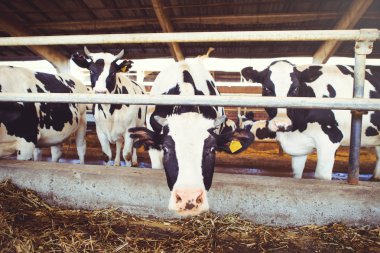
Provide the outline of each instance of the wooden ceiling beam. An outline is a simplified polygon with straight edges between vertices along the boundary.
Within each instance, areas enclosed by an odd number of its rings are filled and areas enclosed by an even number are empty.
[[[338,22],[333,29],[339,30],[342,29],[352,29],[362,17],[369,7],[372,4],[373,0],[352,0],[351,4]],[[335,41],[328,41],[324,42],[314,54],[313,57],[313,63],[317,64],[321,64],[326,63],[331,56],[337,51],[342,42],[333,40]]]
[[[67,72],[68,70],[69,58],[64,55],[50,47],[46,46],[29,46],[28,48],[33,52],[38,55],[50,62],[57,70],[59,72]],[[4,16],[0,16],[0,24],[1,30],[7,32],[9,35],[17,37],[18,36],[31,36],[30,32],[27,29],[13,21],[13,22],[8,18]]]
[[[246,25],[263,24],[271,24],[294,23],[312,21],[333,20],[339,17],[339,14],[335,12],[328,12],[324,13],[289,13],[246,15],[209,16],[195,17],[173,17],[170,19],[172,23],[179,24],[191,24],[214,25],[221,25],[225,24],[231,25],[248,24]],[[147,18],[145,19],[128,19],[106,20],[73,21],[53,22],[48,22],[29,24],[28,27],[32,29],[41,29],[64,30],[72,31],[100,29],[133,27],[157,24],[157,19],[151,18]],[[376,15],[371,15],[367,18],[372,19],[376,18],[380,20],[380,18]]]
[[[152,0],[152,4],[158,20],[163,32],[170,33],[174,32],[173,26],[168,18],[165,13],[161,2],[160,0]],[[178,43],[174,42],[172,43],[168,43],[169,45],[170,51],[172,55],[176,60],[177,61],[184,60],[184,57],[181,49]]]

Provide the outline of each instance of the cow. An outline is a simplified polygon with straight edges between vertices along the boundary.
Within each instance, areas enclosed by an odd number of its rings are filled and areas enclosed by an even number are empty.
[[[116,144],[116,153],[113,165],[120,166],[120,157],[121,149],[124,143],[122,154],[126,166],[137,166],[137,156],[136,149],[132,147],[133,141],[129,135],[128,129],[134,127],[144,126],[145,122],[146,106],[137,105],[115,104],[95,104],[93,108],[97,135],[103,151],[107,158],[107,164],[112,164],[112,153],[110,144]],[[82,68],[88,69],[90,73],[91,84],[93,92],[97,94],[145,94],[145,88],[127,77],[123,73],[127,72],[132,66],[132,61],[128,60],[121,60],[124,55],[124,50],[122,50],[116,56],[110,53],[92,53],[84,46],[84,55],[77,53],[72,56],[73,62]]]
[[[17,153],[17,160],[38,160],[39,156],[39,148],[46,147],[51,147],[52,155],[52,161],[57,162],[61,156],[61,143],[75,133],[76,143],[80,163],[83,165],[86,148],[86,142],[85,138],[86,128],[86,110],[85,105],[70,103],[38,103],[16,102],[0,102],[0,157],[6,157]],[[62,74],[58,75],[32,71],[25,68],[9,66],[0,66],[0,92],[7,93],[87,93],[85,85],[71,76]]]
[[[276,133],[269,130],[268,125],[268,121],[266,120],[255,120],[254,117],[254,113],[252,112],[248,112],[247,114],[243,115],[238,114],[239,126],[241,128],[248,130],[253,134],[256,141],[263,140],[261,141],[266,141],[275,140],[276,138]]]
[[[269,131],[276,132],[276,137],[285,152],[292,156],[292,170],[295,178],[301,178],[308,155],[316,149],[318,155],[315,177],[321,179],[331,180],[335,153],[340,145],[349,146],[351,116],[348,110],[266,108],[269,117],[268,124]],[[262,84],[262,96],[287,97],[348,98],[352,98],[354,71],[352,67],[341,65],[310,65],[296,66],[285,60],[272,62],[266,69],[260,71],[251,67],[244,68],[241,72],[245,79]],[[374,171],[374,179],[380,179],[380,133],[380,111],[371,111],[363,117],[363,131],[361,136],[362,146],[374,146],[376,150],[378,159]],[[365,74],[364,98],[380,98],[380,69],[375,67],[368,67]]]
[[[170,192],[169,209],[180,215],[196,215],[209,209],[207,195],[212,183],[215,161],[216,150],[232,153],[238,153],[246,149],[253,142],[253,136],[249,131],[238,129],[226,119],[223,107],[211,106],[167,105],[148,106],[148,111],[146,119],[147,128],[130,128],[131,137],[135,139],[134,147],[144,146],[149,152],[153,168],[164,168],[168,185]],[[154,95],[207,95],[216,96],[220,95],[209,72],[203,66],[203,57],[199,57],[193,62],[186,60],[177,62],[160,72],[155,81],[150,93]]]

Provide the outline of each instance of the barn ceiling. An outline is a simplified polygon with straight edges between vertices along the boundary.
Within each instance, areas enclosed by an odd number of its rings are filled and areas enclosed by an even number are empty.
[[[296,1],[292,0],[197,0],[193,1],[179,0],[11,0],[0,0],[0,36],[59,35],[84,34],[142,33],[178,32],[237,31],[311,30],[376,28],[380,30],[380,0],[331,0],[327,1],[311,0]],[[117,53],[121,48],[125,49],[129,58],[134,59],[164,57],[174,57],[178,59],[197,56],[206,52],[210,46],[216,49],[213,53],[214,57],[241,58],[264,58],[298,56],[313,56],[318,51],[326,51],[323,42],[245,42],[223,43],[212,43],[131,44],[127,45],[116,44],[94,45],[89,46],[90,51],[105,51]],[[0,61],[11,60],[25,60],[46,58],[55,59],[67,58],[72,54],[83,49],[83,45],[67,45],[69,46],[0,47]],[[345,42],[337,45],[323,56],[319,56],[322,60],[330,55],[353,57],[353,48],[354,42]],[[370,58],[380,58],[380,42],[376,41]]]

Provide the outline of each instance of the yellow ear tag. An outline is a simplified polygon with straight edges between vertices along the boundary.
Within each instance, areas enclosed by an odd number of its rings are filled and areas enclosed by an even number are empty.
[[[121,68],[121,72],[127,72],[127,66],[124,66]]]
[[[242,148],[242,144],[238,141],[237,140],[233,140],[233,142],[232,140],[229,146],[231,152],[234,153]]]

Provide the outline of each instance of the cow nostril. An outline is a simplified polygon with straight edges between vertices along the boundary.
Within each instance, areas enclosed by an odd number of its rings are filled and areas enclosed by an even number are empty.
[[[201,195],[197,197],[196,202],[198,204],[202,204],[203,202],[203,198],[202,193]]]
[[[176,203],[178,203],[182,202],[182,198],[177,194],[176,195]]]

